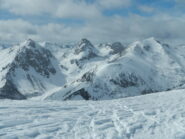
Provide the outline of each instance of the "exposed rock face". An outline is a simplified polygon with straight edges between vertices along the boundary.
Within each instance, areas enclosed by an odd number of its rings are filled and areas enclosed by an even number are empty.
[[[145,83],[145,81],[140,78],[139,78],[135,75],[134,74],[134,73],[129,74],[121,73],[120,72],[119,76],[114,79],[110,79],[110,82],[114,83],[114,84],[124,88],[135,86],[144,85]]]
[[[81,97],[85,100],[90,100],[91,98],[90,94],[83,88],[81,89],[76,91],[71,94],[64,99],[65,100],[70,100],[77,96],[80,96]]]
[[[92,71],[88,71],[90,72],[87,72],[82,76],[81,81],[84,82],[92,82],[95,75],[96,74]]]
[[[19,68],[17,67],[24,69],[22,70],[28,71],[31,66],[35,71],[39,73],[43,76],[47,76],[45,77],[49,78],[50,74],[55,74],[56,72],[55,68],[52,66],[51,62],[51,58],[54,58],[50,51],[46,49],[42,48],[41,47],[37,48],[35,42],[32,40],[28,40],[27,45],[20,50],[15,58],[14,62],[12,63],[12,67],[15,68]]]
[[[82,52],[89,51],[93,51],[94,46],[92,44],[89,40],[85,39],[82,39],[79,43],[76,49],[75,50],[75,54],[78,54]]]
[[[116,42],[111,45],[110,46],[113,51],[112,50],[111,54],[121,54],[123,52],[126,47],[121,44],[123,43],[117,42]]]
[[[26,97],[19,92],[16,87],[12,82],[11,80],[7,80],[3,88],[0,89],[0,99],[6,98],[11,99],[18,99],[16,100],[26,99]]]
[[[56,65],[57,61],[50,51],[44,48],[40,47],[37,43],[30,39],[25,42],[24,43],[14,47],[10,48],[7,48],[10,50],[5,50],[5,52],[8,51],[8,56],[10,60],[9,63],[6,63],[6,66],[2,67],[1,72],[4,72],[4,75],[0,78],[3,78],[1,80],[5,84],[1,86],[0,91],[0,98],[21,99],[26,99],[27,96],[34,96],[36,93],[41,95],[45,91],[47,91],[47,88],[46,84],[50,82],[53,77],[57,74],[58,75],[62,77],[60,78],[64,78],[61,73],[58,74],[59,70],[59,64],[58,66]]]

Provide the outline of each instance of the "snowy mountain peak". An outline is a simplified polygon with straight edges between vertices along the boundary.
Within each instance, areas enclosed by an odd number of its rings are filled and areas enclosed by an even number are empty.
[[[35,41],[31,39],[28,39],[23,42],[19,44],[21,45],[18,45],[19,49],[25,49],[23,48],[34,49],[38,49],[35,47],[38,47],[39,49],[40,45],[38,45]]]
[[[36,44],[35,41],[31,40],[33,39],[28,39],[26,42],[26,43],[28,46],[35,47]]]
[[[160,41],[153,37],[151,37],[142,41],[144,43],[157,44],[162,44]]]
[[[33,41],[30,41],[27,46],[23,47],[25,49],[23,49],[17,54],[15,58],[16,64],[19,64],[24,70],[28,70],[30,66],[31,67],[33,68],[42,75],[49,77],[50,74],[55,74],[56,72],[56,71],[51,64],[50,58],[54,58],[50,51],[46,49],[42,48],[37,44]],[[36,49],[36,46],[38,46],[38,49]],[[30,49],[30,48],[34,48],[35,49]]]
[[[85,59],[83,58],[87,59],[92,58],[97,56],[98,51],[89,40],[85,39],[82,39],[75,50],[74,54],[79,55],[80,53],[81,57],[80,59]]]
[[[75,50],[75,54],[78,54],[82,52],[89,51],[90,52],[94,51],[95,48],[90,41],[86,39],[82,39],[77,46],[77,48]]]
[[[90,46],[94,46],[92,44],[88,39],[84,38],[80,40],[82,41],[79,42],[79,46],[85,46],[83,45]]]
[[[6,56],[6,59],[2,60],[2,64],[0,66],[0,97],[2,97],[14,99],[21,99],[34,95],[40,95],[44,93],[53,86],[62,86],[65,82],[65,77],[60,70],[59,64],[57,60],[52,54],[50,51],[42,47],[34,41],[30,39],[21,44],[7,49],[0,52],[0,58]],[[12,93],[11,95],[8,93]]]
[[[160,41],[157,40],[153,37],[146,39],[142,41],[137,41],[133,43],[128,47],[128,51],[132,54],[136,54],[137,55],[142,56],[146,54],[153,54],[158,53],[156,54],[162,53],[160,54],[165,53],[167,53],[164,51],[166,51],[164,47],[164,43],[163,45]]]

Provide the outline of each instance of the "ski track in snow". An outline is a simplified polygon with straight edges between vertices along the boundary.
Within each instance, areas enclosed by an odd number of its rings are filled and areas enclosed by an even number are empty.
[[[66,102],[48,101],[35,101],[31,100],[23,101],[1,100],[0,105],[0,139],[106,139],[150,139],[148,138],[157,139],[185,139],[185,90],[176,90],[178,91],[165,92],[143,96],[115,100],[99,101],[70,101]]]

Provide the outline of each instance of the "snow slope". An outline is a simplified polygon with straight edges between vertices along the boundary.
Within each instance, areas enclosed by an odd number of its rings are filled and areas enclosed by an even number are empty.
[[[51,101],[34,101],[26,100],[21,101],[5,100],[0,100],[0,138],[5,139],[73,139],[121,139],[184,139],[185,137],[185,90],[176,90],[168,92],[164,92],[153,94],[114,100],[102,101],[68,101],[63,102]]]

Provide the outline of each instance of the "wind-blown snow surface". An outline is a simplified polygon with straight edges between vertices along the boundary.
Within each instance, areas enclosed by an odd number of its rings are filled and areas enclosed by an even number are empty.
[[[70,101],[66,102],[48,101],[32,101],[28,100],[26,101],[0,100],[0,138],[5,139],[64,139],[106,139],[171,139],[185,139],[185,90],[175,90],[173,91],[153,94],[142,96],[113,100],[101,101]]]

